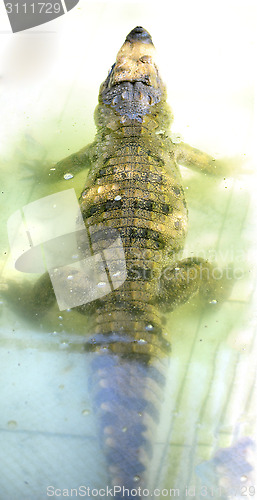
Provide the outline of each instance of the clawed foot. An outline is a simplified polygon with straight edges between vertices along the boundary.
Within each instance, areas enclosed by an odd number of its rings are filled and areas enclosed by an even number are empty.
[[[7,282],[1,284],[0,291],[1,296],[6,302],[9,308],[19,315],[27,318],[29,314],[30,318],[30,305],[32,294],[33,285],[29,281],[17,282],[12,280],[8,280]],[[32,314],[32,318],[37,317]]]
[[[20,164],[22,169],[22,173],[21,178],[23,181],[34,182],[45,184],[52,182],[58,181],[59,179],[58,173],[57,173],[53,163],[50,163],[46,161],[34,160],[29,160]],[[27,174],[23,175],[27,170]]]
[[[7,282],[1,284],[0,291],[1,296],[7,303],[8,307],[20,316],[27,318],[25,319],[36,320],[43,316],[53,304],[55,300],[55,297],[48,273],[46,273],[34,284],[29,281],[16,282],[12,280],[8,280]]]

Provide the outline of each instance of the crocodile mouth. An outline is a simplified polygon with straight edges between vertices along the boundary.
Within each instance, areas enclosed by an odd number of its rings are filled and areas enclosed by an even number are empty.
[[[143,27],[135,27],[127,36],[125,41],[117,55],[116,61],[111,68],[106,79],[100,87],[99,102],[109,106],[119,115],[124,119],[135,120],[142,122],[144,116],[150,113],[152,107],[166,97],[166,89],[160,77],[155,61],[155,49],[150,35]]]

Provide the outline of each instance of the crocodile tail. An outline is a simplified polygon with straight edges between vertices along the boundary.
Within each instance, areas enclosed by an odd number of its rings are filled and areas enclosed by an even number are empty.
[[[147,479],[147,466],[152,454],[151,443],[154,429],[159,417],[158,407],[162,395],[165,378],[160,369],[141,361],[140,358],[134,359],[126,359],[118,355],[108,352],[95,353],[92,363],[91,389],[94,408],[98,421],[100,432],[100,436],[107,464],[111,485],[116,487],[116,498],[140,499],[140,489],[145,487]]]

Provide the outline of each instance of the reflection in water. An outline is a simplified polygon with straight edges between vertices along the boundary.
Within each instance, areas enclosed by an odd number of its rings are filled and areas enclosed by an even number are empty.
[[[219,449],[211,460],[205,462],[197,467],[196,471],[202,482],[210,492],[213,489],[222,492],[219,497],[225,500],[228,498],[239,498],[247,496],[255,497],[255,477],[253,464],[254,458],[255,444],[252,439],[246,437],[227,448]],[[210,498],[207,494],[206,498]]]

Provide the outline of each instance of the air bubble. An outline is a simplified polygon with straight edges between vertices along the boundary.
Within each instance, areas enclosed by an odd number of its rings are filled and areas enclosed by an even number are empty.
[[[210,301],[209,300],[209,304],[217,304],[217,300],[214,299]]]
[[[148,331],[152,331],[154,329],[153,325],[149,324],[147,326],[146,324],[145,330]]]
[[[121,200],[121,196],[119,195],[118,195],[113,199],[116,201],[117,201]]]
[[[69,180],[73,178],[73,175],[71,173],[67,173],[64,175],[64,178],[65,180]]]
[[[178,134],[174,133],[171,134],[171,139],[174,144],[178,144],[178,143],[182,142],[183,138]]]
[[[96,285],[99,287],[103,287],[106,286],[106,282],[100,282]]]
[[[60,344],[60,348],[62,349],[66,349],[70,346],[69,345],[67,342],[63,342]]]
[[[242,482],[246,482],[248,478],[247,477],[246,475],[242,475],[240,478],[241,483]]]
[[[17,426],[17,422],[13,420],[9,420],[7,424],[9,429],[15,429]]]
[[[68,280],[72,280],[73,278],[73,276],[72,275],[68,275],[67,278]]]
[[[86,409],[85,408],[82,412],[82,415],[85,416],[89,415],[90,414],[90,410]]]
[[[105,443],[107,446],[114,447],[114,443],[115,443],[113,438],[109,437],[108,436],[105,440]]]
[[[113,434],[113,427],[111,426],[105,426],[104,430],[104,434],[106,435],[110,435]]]
[[[136,483],[137,482],[140,480],[140,476],[136,475],[133,477],[133,479]]]
[[[136,342],[139,344],[146,344],[147,342],[147,341],[143,339],[140,339]]]

